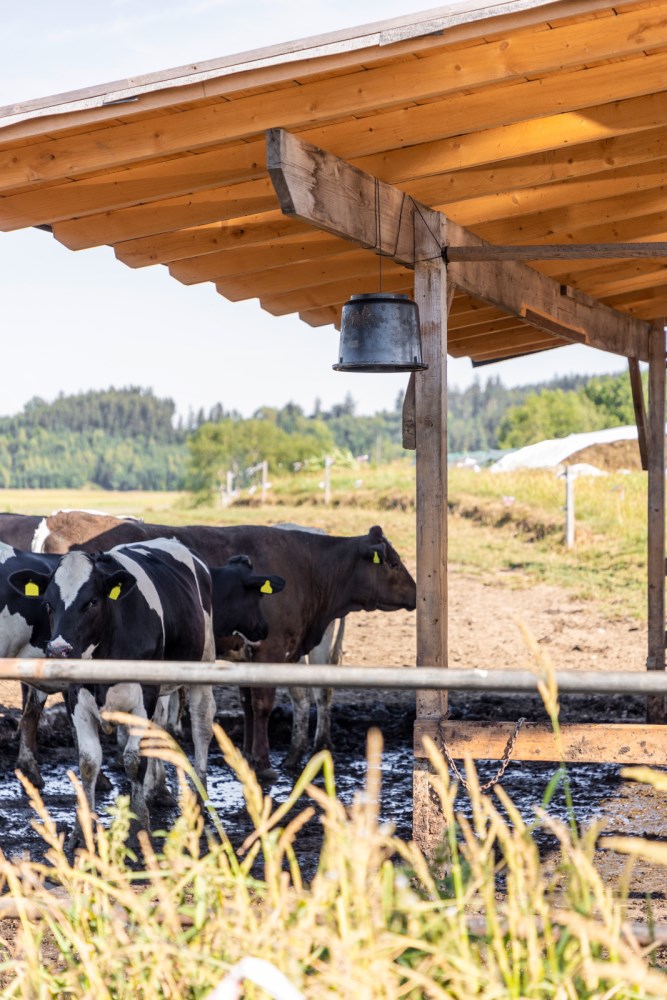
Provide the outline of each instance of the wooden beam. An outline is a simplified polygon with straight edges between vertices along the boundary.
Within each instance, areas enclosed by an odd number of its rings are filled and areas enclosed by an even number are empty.
[[[341,281],[347,278],[353,279],[364,275],[368,285],[367,292],[377,288],[378,276],[378,263],[374,256],[352,249],[348,253],[338,254],[335,258],[297,263],[285,268],[272,268],[263,274],[260,281],[257,275],[243,276],[231,276],[216,282],[219,292],[234,301],[257,297],[261,298],[294,290],[299,294],[305,288],[319,285],[331,281]],[[385,261],[383,265],[383,276],[407,273],[391,261]]]
[[[406,266],[415,266],[414,229],[430,210],[391,186],[368,175],[330,154],[310,146],[280,128],[267,132],[267,166],[282,208],[286,214],[367,248],[377,250]],[[608,308],[586,295],[562,289],[560,285],[517,261],[453,262],[448,269],[449,280],[467,293],[519,318],[530,314],[532,323],[547,332],[622,355],[648,359],[648,327],[643,323]],[[484,246],[484,241],[448,220],[449,246]],[[432,242],[431,253],[438,254]]]
[[[636,163],[622,168],[612,169],[608,166],[598,173],[589,173],[557,183],[551,177],[540,183],[509,190],[502,188],[496,179],[497,188],[495,193],[456,201],[447,199],[447,213],[462,225],[477,225],[480,219],[488,223],[547,212],[560,212],[566,217],[573,204],[587,204],[612,198],[621,191],[634,194],[653,191],[663,186],[667,165],[664,157]],[[443,203],[442,188],[421,194],[410,187],[410,191],[429,203],[439,205]],[[586,158],[586,145],[577,150],[582,158]],[[532,123],[526,123],[530,132]],[[578,152],[570,150],[570,156]]]
[[[642,469],[647,472],[648,466],[647,421],[643,387],[639,365],[636,358],[628,358],[629,373],[635,418],[638,432],[638,442]]]
[[[643,764],[655,767],[667,766],[667,732],[663,726],[616,724],[561,724],[561,748],[549,725],[538,723],[524,723],[516,742],[511,760],[580,763],[612,763]],[[426,734],[440,747],[443,737],[454,760],[462,761],[466,756],[476,760],[499,760],[515,727],[514,722],[490,722],[418,720],[415,727],[415,756],[424,758],[423,739]]]
[[[636,193],[621,192],[616,196],[585,203],[574,202],[566,208],[533,213],[518,218],[504,219],[479,226],[479,233],[484,239],[496,244],[515,242],[532,243],[543,241],[550,244],[563,242],[563,237],[568,237],[574,243],[600,242],[605,243],[617,242],[613,236],[591,241],[579,237],[579,233],[594,225],[598,231],[606,225],[608,234],[613,232],[613,226],[623,221],[667,211],[667,196],[664,189],[657,188]]]
[[[649,344],[649,422],[648,445],[648,647],[647,670],[665,670],[665,355],[665,339],[664,320],[660,319],[652,329]],[[665,711],[666,701],[664,696],[647,697],[647,722],[654,724],[664,724],[667,720]]]
[[[70,249],[77,250],[173,231],[184,228],[271,211],[277,206],[269,180],[263,179],[205,191],[165,201],[161,201],[59,223],[52,228],[55,238]]]
[[[414,219],[414,250],[416,254],[414,297],[419,309],[423,360],[430,367],[415,374],[416,512],[417,549],[417,665],[447,668],[448,645],[447,508],[447,322],[448,297],[447,271],[438,250],[446,241],[446,218],[438,213],[423,208]],[[444,819],[423,785],[423,774],[415,769],[413,781],[413,836],[422,848],[430,853],[433,849],[433,830],[438,831],[440,840],[444,832]],[[419,691],[416,702],[417,718],[441,718],[447,712],[447,693],[443,691]]]
[[[190,260],[173,262],[167,266],[171,275],[183,284],[189,285],[236,275],[248,275],[272,268],[285,267],[295,263],[317,260],[349,251],[349,244],[316,231],[255,246],[225,250],[197,257]]]
[[[503,260],[568,260],[589,259],[596,260],[608,258],[618,260],[636,258],[667,258],[667,243],[567,244],[501,246],[486,244],[475,246],[460,246],[448,245],[443,251],[445,262]]]
[[[487,350],[483,344],[477,346],[475,350],[467,349],[464,356],[469,356],[473,362],[488,363],[522,357],[529,354],[555,349],[559,347],[567,346],[567,341],[559,340],[554,338],[534,339],[524,342],[517,338],[514,343],[501,348],[489,346]],[[457,350],[454,346],[451,350],[453,354]]]
[[[116,243],[114,249],[117,259],[129,266],[136,268],[186,259],[230,249],[261,245],[262,243],[311,232],[311,228],[302,223],[285,217],[281,211],[275,211],[180,229],[171,233],[159,234]]]
[[[507,55],[505,42],[496,40],[457,49],[455,59],[449,49],[419,60],[419,72],[415,72],[414,59],[338,76],[334,88],[329,78],[287,87],[144,120],[112,125],[83,134],[42,141],[18,151],[12,148],[0,154],[0,191],[83,175],[112,166],[121,166],[176,153],[195,152],[219,143],[252,137],[279,120],[288,128],[306,128],[326,117],[331,121],[407,103],[416,104],[439,96],[557,71],[599,61],[629,57],[664,46],[663,34],[658,18],[635,10],[598,21],[592,33],[589,25],[555,25],[548,31],[519,33],[511,38],[511,60]],[[505,116],[509,108],[499,87],[496,103]]]
[[[263,308],[271,314],[277,316],[290,314],[296,311],[333,305],[345,302],[351,295],[367,293],[375,289],[375,282],[372,289],[369,277],[362,274],[340,280],[268,295],[260,294],[260,300]],[[389,274],[383,272],[383,291],[413,294],[413,274],[407,271]]]

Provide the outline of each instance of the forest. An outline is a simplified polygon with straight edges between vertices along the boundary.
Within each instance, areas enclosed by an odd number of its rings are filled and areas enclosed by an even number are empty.
[[[58,396],[52,403],[34,397],[19,414],[0,418],[0,488],[79,488],[90,484],[103,489],[190,490],[202,494],[216,488],[230,469],[242,485],[245,471],[266,459],[273,471],[322,466],[327,455],[341,465],[363,454],[376,465],[405,455],[401,442],[402,392],[392,409],[360,416],[351,395],[326,411],[317,399],[310,414],[292,401],[281,408],[261,406],[248,419],[218,403],[208,413],[203,410],[178,418],[173,400],[158,398],[149,388],[129,387]],[[611,376],[572,376],[526,386],[506,388],[497,376],[462,389],[449,389],[448,433],[450,451],[454,453],[514,448],[542,439],[634,422],[628,375]]]

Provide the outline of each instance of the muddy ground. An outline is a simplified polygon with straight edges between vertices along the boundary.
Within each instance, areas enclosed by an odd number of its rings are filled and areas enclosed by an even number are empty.
[[[531,657],[516,621],[520,617],[558,669],[643,670],[646,653],[646,629],[630,619],[605,620],[593,604],[577,601],[558,589],[541,585],[515,589],[516,579],[472,577],[452,567],[450,582],[450,664],[457,667],[520,668],[529,666]],[[373,725],[382,730],[385,742],[382,813],[404,839],[411,836],[412,758],[411,749],[416,700],[410,692],[338,692],[332,718],[338,792],[348,802],[363,781],[366,731]],[[604,816],[608,832],[643,834],[660,839],[667,837],[667,801],[621,779],[616,765],[579,765],[569,768],[577,817],[580,824]],[[0,845],[6,853],[40,855],[41,843],[30,827],[29,809],[13,774],[19,701],[18,684],[0,683],[0,760],[7,779],[0,784]],[[359,613],[348,618],[344,659],[351,664],[410,666],[415,658],[415,614],[372,614]],[[51,713],[51,726],[42,732],[44,798],[53,815],[66,827],[71,821],[74,796],[65,771],[75,765],[75,755],[64,714],[55,701]],[[546,719],[540,701],[531,697],[458,694],[451,697],[451,713],[459,717],[486,719]],[[238,784],[214,747],[210,763],[209,790],[213,804],[226,822],[232,842],[239,845],[249,829]],[[562,721],[642,721],[644,708],[639,698],[566,696],[562,701]],[[502,783],[527,820],[532,818],[555,768],[550,765],[513,762]],[[290,702],[282,691],[271,724],[273,763],[281,775],[271,791],[277,801],[286,795],[292,779],[279,766],[289,744]],[[657,918],[667,920],[667,890],[663,872],[637,867],[632,881],[632,895],[637,901],[637,916],[641,916],[646,892],[652,898]],[[219,721],[238,742],[242,734],[241,708],[236,691],[218,691]],[[301,834],[300,858],[305,876],[311,874],[317,861],[320,828],[315,820]],[[620,873],[621,859],[601,850],[601,865],[610,879]],[[125,776],[111,768],[112,745],[107,743],[107,770],[116,790],[125,790]],[[565,802],[559,791],[548,810],[565,819]],[[495,762],[479,764],[483,780],[495,773]],[[545,836],[539,841],[544,856],[554,853],[554,844]],[[100,799],[100,811],[112,800],[113,795]],[[169,812],[157,817],[160,825],[169,822]],[[459,799],[465,811],[465,795]]]

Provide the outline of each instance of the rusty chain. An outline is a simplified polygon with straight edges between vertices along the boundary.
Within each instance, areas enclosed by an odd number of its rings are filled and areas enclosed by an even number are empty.
[[[525,717],[520,717],[517,722],[513,732],[509,737],[500,761],[500,766],[495,776],[479,788],[481,792],[487,791],[501,780],[509,764],[520,729],[525,721]],[[441,749],[451,770],[467,792],[469,790],[469,785],[457,766],[446,744],[442,731],[442,724],[439,725],[439,733]]]

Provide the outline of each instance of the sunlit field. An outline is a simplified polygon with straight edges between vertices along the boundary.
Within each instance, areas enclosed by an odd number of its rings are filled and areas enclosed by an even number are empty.
[[[449,561],[472,573],[502,573],[503,585],[522,587],[538,580],[564,587],[580,598],[598,600],[609,614],[619,613],[645,617],[646,563],[646,475],[642,472],[578,478],[575,483],[576,545],[569,552],[564,546],[565,484],[551,472],[542,470],[498,474],[454,468],[449,471]],[[325,506],[322,468],[288,475],[272,475],[265,503],[261,502],[259,484],[251,491],[244,488],[231,506],[224,506],[219,493],[199,504],[187,493],[133,492],[110,492],[99,490],[0,490],[0,507],[8,511],[43,514],[62,508],[84,508],[142,517],[146,520],[176,524],[198,523],[223,524],[294,522],[343,535],[365,534],[372,524],[380,524],[406,560],[414,564],[416,543],[414,500],[415,464],[409,459],[377,467],[367,464],[331,468],[331,502]]]

